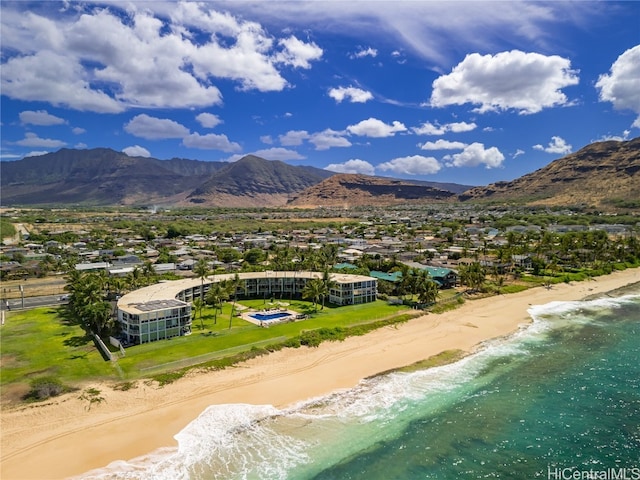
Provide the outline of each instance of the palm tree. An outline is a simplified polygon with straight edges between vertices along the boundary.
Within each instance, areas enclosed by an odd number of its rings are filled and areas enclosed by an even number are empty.
[[[204,302],[204,279],[210,275],[210,271],[208,263],[205,259],[202,258],[197,261],[198,262],[194,265],[193,270],[196,276],[200,278],[201,281],[200,298]]]
[[[200,320],[202,331],[204,328],[202,314],[202,310],[204,305],[204,301],[200,298],[194,298],[192,302],[194,310],[194,311],[198,312]]]
[[[439,286],[430,276],[427,270],[420,270],[416,276],[415,289],[418,296],[418,303],[428,304],[435,303],[439,294]]]
[[[402,295],[408,294],[413,295],[416,289],[416,284],[417,274],[416,270],[409,268],[403,264],[402,267],[402,276],[400,282],[399,288]]]
[[[460,268],[460,279],[461,283],[465,284],[473,290],[481,290],[485,280],[486,272],[485,268],[478,262],[474,262],[468,265],[462,265]]]
[[[324,309],[326,296],[330,294],[331,289],[336,288],[338,283],[331,278],[329,270],[326,268],[323,272],[322,281],[323,286],[322,303],[322,309]]]
[[[214,324],[217,324],[217,315],[221,307],[221,303],[225,300],[229,298],[229,294],[226,288],[219,282],[215,282],[211,284],[210,288],[205,297],[205,302],[210,305],[214,306]]]
[[[127,274],[126,279],[129,286],[129,290],[134,290],[141,286],[142,280],[142,273],[140,268],[137,265],[131,272]]]
[[[312,300],[314,308],[314,311],[317,311],[317,305],[320,299],[324,294],[324,285],[321,279],[313,279],[308,281],[302,291],[302,296],[303,298]]]
[[[145,261],[141,269],[141,273],[144,279],[146,285],[151,285],[154,281],[156,276],[156,272],[151,261]]]
[[[233,328],[232,327],[232,321],[237,300],[237,293],[239,288],[245,289],[242,286],[242,282],[240,278],[238,273],[236,273],[233,278],[233,279],[229,281],[229,291],[234,295],[234,300],[232,304],[231,309],[229,324],[229,329]]]
[[[95,332],[98,336],[102,336],[103,332],[111,327],[112,322],[111,311],[111,305],[107,302],[102,300],[100,301],[91,303],[86,305],[86,306],[83,310],[83,321],[90,331]]]

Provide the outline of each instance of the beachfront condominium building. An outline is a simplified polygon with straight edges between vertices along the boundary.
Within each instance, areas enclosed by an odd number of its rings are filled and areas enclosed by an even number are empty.
[[[121,328],[121,336],[127,343],[137,344],[191,334],[192,308],[191,303],[194,299],[204,297],[213,283],[235,279],[235,274],[211,275],[205,279],[195,278],[162,282],[128,293],[119,299],[117,305],[118,322]],[[239,273],[237,288],[235,293],[237,298],[292,299],[300,297],[308,281],[315,279],[322,279],[322,272],[275,271]],[[377,279],[369,276],[334,273],[329,275],[332,282],[328,299],[330,303],[341,306],[371,302],[376,300],[377,292]]]

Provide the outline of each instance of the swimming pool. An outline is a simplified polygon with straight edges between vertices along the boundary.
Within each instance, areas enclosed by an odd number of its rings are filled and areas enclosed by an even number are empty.
[[[286,312],[274,312],[270,313],[252,313],[248,315],[256,320],[263,321],[269,321],[278,319],[290,316],[290,313]]]

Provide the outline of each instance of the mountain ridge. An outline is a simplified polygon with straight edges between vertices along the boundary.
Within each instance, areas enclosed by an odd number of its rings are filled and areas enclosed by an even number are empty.
[[[640,200],[640,137],[626,141],[605,141],[592,143],[571,154],[555,160],[541,168],[511,181],[496,182],[486,186],[474,187],[463,193],[459,197],[461,201],[525,201],[532,205],[576,205],[585,204],[600,207],[616,199],[629,200]]]
[[[512,202],[536,205],[587,205],[599,208],[620,204],[635,205],[640,203],[640,137],[631,140],[596,142],[566,156],[552,161],[544,167],[511,181],[496,182],[486,186],[469,187],[464,185],[337,173],[310,166],[298,166],[248,155],[235,162],[210,162],[177,158],[166,160],[143,157],[134,157],[106,148],[83,150],[64,149],[41,156],[1,162],[0,182],[3,205],[82,205],[87,206],[142,205],[237,207],[284,207],[386,205],[437,202]]]

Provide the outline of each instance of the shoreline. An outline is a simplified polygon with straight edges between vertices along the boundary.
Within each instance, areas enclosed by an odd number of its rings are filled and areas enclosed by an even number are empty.
[[[2,411],[2,427],[0,475],[3,479],[55,479],[84,474],[91,470],[105,467],[113,461],[127,460],[146,455],[160,448],[177,446],[174,436],[211,405],[231,403],[267,404],[284,407],[338,390],[352,388],[362,379],[411,365],[450,350],[463,350],[467,355],[489,340],[510,335],[531,321],[527,311],[530,306],[557,301],[575,301],[616,291],[628,285],[640,282],[640,269],[634,268],[572,284],[556,284],[550,289],[535,287],[522,292],[468,301],[458,309],[440,314],[425,314],[399,326],[385,327],[360,337],[349,337],[342,342],[326,342],[315,348],[284,349],[221,371],[192,373],[160,389],[141,380],[137,387],[126,391],[111,390],[110,383],[86,385],[99,389],[105,401],[90,406],[78,398],[78,392],[54,399],[45,405],[35,405]]]

